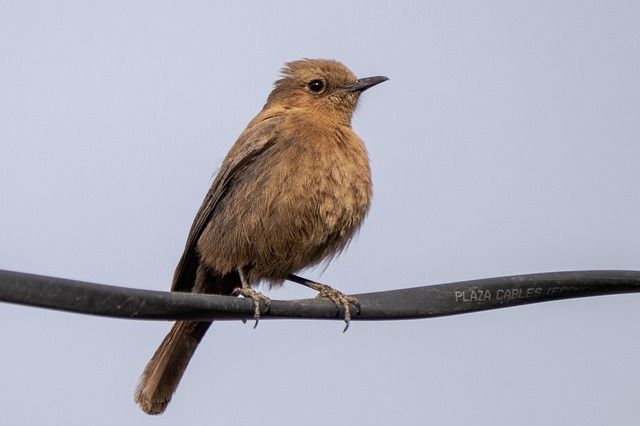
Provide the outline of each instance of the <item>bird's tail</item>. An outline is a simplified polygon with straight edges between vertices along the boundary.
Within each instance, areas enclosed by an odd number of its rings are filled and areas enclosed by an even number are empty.
[[[211,322],[178,321],[173,326],[145,368],[137,386],[134,399],[144,412],[148,414],[161,414],[165,410],[173,395],[195,350],[211,324]]]

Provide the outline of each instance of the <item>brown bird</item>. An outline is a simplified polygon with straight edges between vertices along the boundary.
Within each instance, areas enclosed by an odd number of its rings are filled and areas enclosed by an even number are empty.
[[[226,295],[239,294],[254,299],[256,322],[260,314],[260,300],[268,307],[269,299],[251,288],[262,281],[272,287],[279,286],[286,279],[307,285],[344,308],[347,325],[349,320],[349,303],[358,301],[327,286],[292,275],[297,271],[328,261],[341,252],[360,227],[369,208],[372,190],[369,160],[364,144],[351,128],[351,119],[361,92],[388,79],[382,76],[359,79],[341,63],[331,60],[301,60],[286,64],[263,109],[247,126],[227,155],[195,218],[173,278],[172,291]],[[190,360],[211,322],[177,321],[145,368],[135,393],[135,400],[147,414],[159,414],[165,410]]]

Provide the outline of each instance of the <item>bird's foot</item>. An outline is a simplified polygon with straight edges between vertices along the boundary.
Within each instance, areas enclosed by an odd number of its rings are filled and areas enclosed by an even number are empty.
[[[314,283],[308,286],[319,292],[316,298],[327,298],[339,307],[343,308],[344,312],[345,329],[342,332],[346,332],[349,327],[351,318],[350,308],[350,304],[353,304],[359,311],[360,307],[360,303],[358,299],[352,296],[349,296],[327,285],[318,283]]]
[[[358,299],[352,296],[348,296],[341,292],[327,285],[316,282],[293,274],[292,274],[287,277],[288,280],[305,286],[319,292],[317,298],[327,298],[333,302],[338,308],[342,308],[344,311],[344,320],[346,324],[345,328],[342,332],[346,332],[349,327],[351,318],[350,307],[350,303],[354,304],[359,314],[360,310],[360,303]]]
[[[259,292],[249,287],[239,287],[232,292],[234,296],[241,295],[246,298],[251,298],[254,303],[254,315],[255,323],[254,328],[256,328],[258,324],[261,313],[260,308],[260,302],[262,301],[266,307],[265,312],[269,310],[270,304],[270,299],[266,296]]]

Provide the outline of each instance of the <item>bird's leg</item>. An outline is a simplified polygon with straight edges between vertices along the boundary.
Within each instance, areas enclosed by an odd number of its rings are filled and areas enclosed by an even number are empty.
[[[238,268],[238,272],[241,280],[242,287],[235,288],[232,295],[241,295],[246,298],[250,298],[253,300],[255,309],[254,313],[255,323],[254,328],[256,328],[258,324],[261,313],[260,312],[260,301],[264,302],[266,306],[265,312],[269,310],[270,304],[270,299],[266,296],[259,292],[251,288],[251,287],[247,281],[242,268]]]
[[[349,327],[351,318],[350,309],[350,303],[354,304],[359,311],[360,307],[360,303],[358,299],[352,296],[349,296],[327,285],[323,284],[292,274],[287,279],[293,282],[303,285],[319,292],[317,296],[319,298],[327,298],[338,306],[344,308],[344,320],[346,324],[344,331],[345,333]]]

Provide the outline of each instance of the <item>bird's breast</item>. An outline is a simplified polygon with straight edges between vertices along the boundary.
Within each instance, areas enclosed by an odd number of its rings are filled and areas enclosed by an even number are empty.
[[[280,133],[271,147],[246,166],[242,175],[233,181],[226,195],[213,215],[199,244],[199,248],[211,267],[223,272],[247,265],[251,282],[261,278],[276,283],[290,274],[328,259],[340,252],[359,228],[368,210],[372,194],[370,169],[366,150],[362,142],[348,126],[335,126],[331,129],[311,126],[298,126]]]

